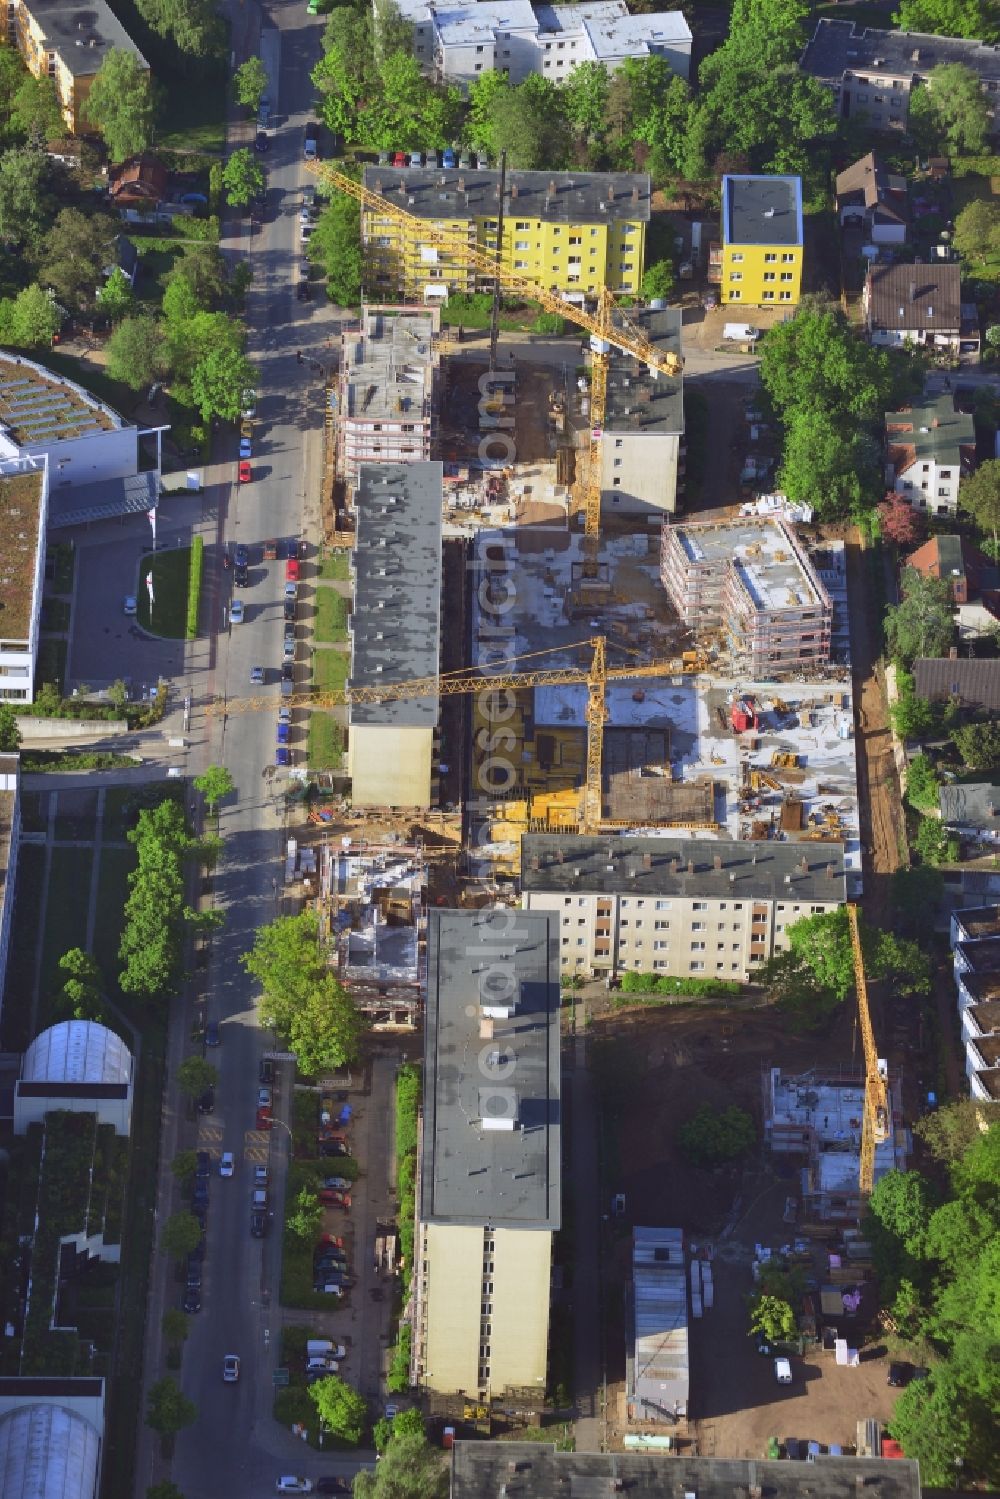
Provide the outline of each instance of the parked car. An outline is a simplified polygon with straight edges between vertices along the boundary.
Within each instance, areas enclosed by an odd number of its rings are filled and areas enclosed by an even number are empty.
[[[262,1238],[266,1235],[268,1227],[268,1216],[266,1211],[256,1209],[251,1211],[250,1220],[250,1231],[252,1236],[258,1238]]]
[[[342,1297],[345,1289],[343,1285],[335,1281],[329,1281],[325,1282],[313,1282],[313,1291],[318,1294],[327,1294]]]
[[[286,567],[285,572],[286,582],[298,582],[300,575],[300,568],[299,561],[297,556],[289,556],[286,561]]]
[[[258,1090],[257,1101],[257,1107],[271,1109],[273,1102],[273,1096],[271,1086],[260,1086]]]
[[[261,686],[265,684],[265,671],[263,667],[259,665],[251,666],[250,673],[250,679],[251,685]]]
[[[300,239],[303,244],[307,243],[313,232],[315,227],[311,220],[300,221]]]
[[[309,300],[311,296],[311,287],[307,275],[303,275],[297,284],[297,290],[296,292],[298,300]]]
[[[255,138],[255,150],[260,153],[266,153],[269,148],[270,141],[266,131],[257,130]]]
[[[273,1084],[274,1078],[274,1064],[272,1060],[268,1058],[261,1058],[259,1065],[259,1083],[262,1085],[269,1085]]]
[[[256,1112],[256,1128],[259,1130],[271,1130],[273,1127],[273,1116],[270,1108],[263,1108],[259,1107]]]
[[[315,1481],[315,1492],[319,1494],[348,1494],[352,1493],[351,1480],[337,1476],[324,1476]]]
[[[887,1378],[887,1383],[890,1387],[902,1388],[908,1385],[913,1376],[913,1366],[907,1361],[894,1361],[890,1363]]]
[[[352,1205],[351,1193],[336,1189],[319,1189],[319,1199],[325,1206],[336,1207],[349,1211]]]
[[[233,1152],[226,1151],[222,1153],[220,1160],[219,1173],[222,1178],[231,1178],[234,1174],[235,1160]]]
[[[778,1383],[784,1385],[790,1385],[792,1382],[792,1374],[791,1365],[789,1359],[785,1357],[776,1357],[774,1361],[774,1367],[775,1377]]]
[[[223,1382],[232,1383],[238,1382],[240,1375],[240,1360],[238,1356],[234,1354],[228,1354],[224,1356],[223,1367]]]
[[[340,1176],[332,1176],[325,1178],[320,1184],[320,1188],[325,1189],[350,1190],[354,1184],[348,1179]]]
[[[208,1209],[208,1202],[192,1202],[191,1207],[191,1212],[198,1222],[204,1232],[207,1223]]]
[[[294,624],[296,617],[296,602],[293,595],[291,598],[287,597],[283,600],[283,612],[285,624],[289,623]]]
[[[281,672],[281,691],[283,696],[290,696],[294,691],[294,662],[287,661],[282,663]]]
[[[290,638],[286,636],[283,642],[282,656],[284,661],[289,662],[294,661],[296,653],[296,643],[294,637]]]
[[[214,1112],[215,1098],[214,1087],[210,1086],[199,1097],[197,1103],[197,1109],[200,1114],[210,1114]]]
[[[447,146],[442,153],[442,165],[444,169],[454,169],[456,166],[456,154],[453,148]]]
[[[202,1150],[196,1151],[196,1179],[209,1178],[211,1170],[211,1162],[209,1152]]]
[[[207,1180],[196,1178],[192,1186],[192,1203],[208,1205],[209,1197],[209,1190]]]
[[[252,447],[250,437],[244,436],[240,438],[239,453],[240,459],[250,459],[252,456]]]
[[[220,1027],[218,1021],[212,1021],[207,1023],[205,1033],[205,1045],[208,1047],[218,1047],[221,1043]]]
[[[243,567],[241,568],[236,568],[234,574],[234,586],[239,587],[246,587],[249,583],[249,575],[248,568]]]
[[[275,1486],[276,1492],[284,1494],[291,1493],[309,1493],[313,1491],[313,1483],[305,1477],[283,1476],[277,1479]]]
[[[283,597],[286,603],[290,600],[294,603],[297,598],[297,582],[286,579],[283,592]]]
[[[241,414],[244,419],[253,419],[256,414],[256,393],[253,389],[248,387],[242,391],[241,400]]]
[[[318,1153],[321,1158],[350,1156],[350,1151],[346,1144],[339,1140],[323,1140],[318,1143]]]
[[[200,1289],[191,1287],[186,1290],[182,1305],[183,1309],[186,1313],[193,1314],[200,1312],[202,1306]]]
[[[475,164],[472,154],[464,150],[459,157],[458,165],[460,169],[465,170],[471,169]]]
[[[235,598],[231,601],[229,613],[230,624],[240,624],[244,622],[245,617],[243,600],[239,598]]]
[[[407,162],[407,157],[405,152],[401,151],[395,151],[392,157],[392,167],[405,167]]]
[[[279,720],[276,726],[277,743],[280,745],[288,745],[290,738],[290,725],[287,721]]]
[[[291,752],[287,746],[279,745],[275,751],[275,763],[278,768],[288,768],[291,764]]]
[[[277,540],[272,538],[265,540],[263,548],[263,557],[265,561],[276,560],[277,556]]]
[[[235,549],[234,556],[234,566],[236,569],[247,568],[249,564],[249,554],[248,547],[243,543],[238,543]]]
[[[419,151],[410,152],[409,161],[409,165],[411,169],[418,169],[422,167],[423,163],[422,153]]]
[[[252,473],[250,461],[241,460],[238,465],[238,484],[245,484],[251,482],[252,478]]]
[[[264,1164],[255,1164],[253,1178],[255,1186],[267,1186],[269,1179],[269,1174],[268,1167]]]
[[[123,601],[123,612],[125,616],[131,617],[137,615],[137,600],[135,596],[127,595]]]
[[[187,1259],[186,1266],[186,1286],[190,1289],[200,1289],[202,1282],[203,1265],[202,1258],[195,1254],[190,1254]]]
[[[315,123],[311,123],[306,126],[303,153],[305,160],[318,160],[318,127]]]

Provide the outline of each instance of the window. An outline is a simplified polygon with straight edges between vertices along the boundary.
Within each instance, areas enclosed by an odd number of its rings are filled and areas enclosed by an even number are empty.
[[[940,469],[940,478],[943,480],[947,480],[951,478],[950,469]]]
[[[482,54],[484,51],[484,46],[479,44],[476,48],[477,54]]]
[[[731,261],[734,263],[742,263],[744,259],[744,256],[742,252],[734,252],[731,256]]]
[[[706,923],[699,921],[694,921],[691,926],[691,930],[694,932],[703,932],[706,928]]]
[[[791,291],[781,291],[779,294],[779,300],[786,301],[791,301],[792,297]]]
[[[705,966],[704,961],[696,960],[691,960],[689,964],[689,970],[692,972],[697,972],[704,971]]]
[[[764,282],[774,282],[776,279],[776,273],[772,271],[768,272],[766,270],[763,274],[763,278]]]
[[[772,263],[776,262],[778,257],[776,252],[766,252],[764,256],[764,263]]]
[[[582,235],[570,235],[569,240],[569,245],[582,245]]]
[[[474,69],[477,72],[482,70],[483,65],[480,63],[476,63]]]
[[[514,269],[528,269],[529,262],[525,260],[514,260]]]
[[[731,270],[729,278],[731,282],[740,282],[742,279],[742,272],[732,271]]]
[[[619,468],[622,466],[623,460],[620,458],[615,458],[613,461],[613,468]]]
[[[515,242],[514,248],[518,251],[526,251],[530,249],[530,241],[526,240],[519,240]]]
[[[614,476],[612,482],[613,488],[620,488],[622,481],[620,476]]]
[[[742,296],[742,292],[740,288],[737,287],[730,290],[728,294],[728,299],[731,301],[741,300]]]
[[[529,229],[530,225],[529,221],[515,221],[515,231],[525,231]],[[494,221],[490,227],[496,227],[496,223]]]
[[[769,300],[774,300],[774,292],[766,290],[762,294],[762,300],[766,301]]]
[[[655,910],[667,910],[671,909],[672,904],[670,900],[657,899],[655,903]],[[616,446],[621,446],[621,440],[616,440]]]
[[[937,492],[939,497],[947,498],[950,492],[948,486],[941,487],[940,485]]]
[[[704,951],[706,946],[705,941],[692,941],[690,945],[690,950],[693,952],[697,952]]]

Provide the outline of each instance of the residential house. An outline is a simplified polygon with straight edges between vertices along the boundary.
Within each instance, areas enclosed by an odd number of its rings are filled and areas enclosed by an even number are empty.
[[[875,265],[870,268],[863,287],[862,304],[869,339],[875,346],[900,347],[910,344],[924,348],[948,359],[975,360],[979,352],[978,317],[974,307],[967,308],[962,305],[960,268],[956,263]]]
[[[135,208],[154,208],[166,195],[170,174],[161,162],[147,154],[133,159],[112,170],[109,179],[109,198],[112,205],[118,209]]]
[[[847,896],[842,843],[803,844],[668,837],[608,837],[531,833],[522,837],[522,906],[529,911],[548,911],[557,917],[561,972],[570,975],[616,976],[629,971],[649,972],[664,977],[722,979],[749,982],[760,964],[787,947],[787,927],[800,918],[838,908]]]
[[[974,598],[982,586],[997,587],[997,567],[963,537],[955,535],[937,535],[929,539],[906,558],[906,565],[926,577],[947,578],[951,585],[953,601],[958,605],[964,605]]]
[[[994,132],[997,128],[996,96],[1000,89],[1000,49],[989,43],[944,36],[862,27],[852,20],[820,19],[799,63],[803,71],[827,85],[834,94],[838,119],[866,122],[873,130],[903,132],[907,129],[911,93],[916,85],[927,82],[933,69],[943,64],[958,63],[976,73],[989,100]]]
[[[504,202],[500,203],[501,179],[499,171],[471,169],[442,170],[366,166],[363,179],[366,190],[407,211],[405,222],[381,213],[370,201],[361,208],[365,287],[374,300],[445,302],[450,294],[492,290],[493,275],[469,265],[463,254],[464,246],[499,258],[503,266],[580,305],[606,288],[615,293],[637,293],[641,279],[651,198],[650,178],[645,173],[507,172]],[[452,236],[451,246],[436,241],[438,231]],[[502,205],[503,239],[497,246]]]
[[[604,435],[601,447],[602,508],[612,513],[646,516],[675,513],[678,507],[678,485],[683,449],[684,415],[682,374],[670,376],[649,369],[636,358],[612,346],[608,370]],[[629,318],[658,352],[681,355],[682,319],[680,307],[630,309]]]
[[[975,466],[976,440],[972,415],[956,409],[952,393],[942,393],[908,409],[885,414],[887,457],[885,481],[915,508],[939,515],[954,515],[958,507],[960,482]]]
[[[942,658],[917,658],[913,666],[914,688],[917,695],[930,702],[955,702],[960,706],[974,712],[1000,714],[1000,658],[958,658],[957,653],[953,656]]]
[[[626,58],[665,57],[674,73],[686,80],[689,74],[692,34],[681,10],[631,16],[624,0],[586,0],[586,4],[534,5],[527,0],[460,0],[450,5],[429,3],[425,0],[403,0],[400,13],[413,24],[413,51],[425,70],[440,80],[466,89],[486,72],[501,71],[516,85],[533,73],[561,83],[580,63],[597,63],[614,72]]]
[[[75,134],[96,133],[84,118],[83,109],[93,81],[110,51],[114,49],[130,52],[144,69],[149,64],[105,0],[88,0],[85,7],[66,4],[64,0],[10,0],[3,10],[6,41],[17,48],[30,72],[37,78],[50,77],[54,83],[58,100],[68,129]]]
[[[861,228],[866,242],[878,245],[903,243],[906,239],[908,219],[907,187],[906,178],[890,173],[877,153],[871,152],[838,174],[836,181],[836,199],[839,221],[843,227]]]
[[[992,843],[1000,843],[1000,785],[987,782],[952,782],[939,787],[939,806],[942,822],[962,834]]]
[[[487,908],[429,911],[422,1132],[418,1167],[411,1383],[435,1396],[514,1400],[520,1410],[541,1411],[546,1388],[552,1243],[561,1221],[560,995],[555,921],[546,914]]]
[[[349,687],[362,689],[436,676],[440,667],[441,560],[443,465],[439,462],[387,463],[360,464],[354,493],[355,545],[350,557],[355,596],[349,622],[351,653]],[[350,703],[347,768],[352,780],[352,800],[355,806],[429,807],[434,799],[439,698],[435,691],[423,696]]]
[[[800,299],[803,262],[803,232],[801,178],[790,176],[726,176],[722,180],[721,242],[710,245],[708,280],[719,284],[721,304],[747,306],[796,305]]]

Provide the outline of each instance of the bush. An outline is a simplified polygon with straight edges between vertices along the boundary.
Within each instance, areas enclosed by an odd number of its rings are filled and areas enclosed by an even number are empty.
[[[657,1004],[680,998],[730,998],[740,996],[743,987],[739,982],[719,979],[675,978],[661,976],[650,973],[628,972],[622,976],[619,994],[612,994],[612,1005],[619,1008],[632,1004]]]
[[[193,539],[190,564],[186,627],[186,639],[193,640],[197,638],[199,618],[200,596],[202,578],[204,545],[203,537],[199,535]]]
[[[932,762],[924,755],[918,755],[910,762],[907,772],[906,796],[911,805],[921,811],[937,811],[939,781]]]
[[[721,1113],[706,1103],[678,1131],[678,1140],[681,1150],[689,1162],[696,1166],[716,1166],[739,1158],[747,1153],[756,1142],[756,1132],[751,1116],[745,1111],[733,1106]]]
[[[397,1341],[393,1349],[386,1380],[386,1389],[392,1393],[403,1393],[410,1388],[410,1364],[412,1344],[412,1333],[409,1324],[402,1324],[399,1329]]]
[[[532,324],[532,331],[538,334],[560,336],[566,333],[567,327],[566,321],[560,314],[544,312],[539,314]]]

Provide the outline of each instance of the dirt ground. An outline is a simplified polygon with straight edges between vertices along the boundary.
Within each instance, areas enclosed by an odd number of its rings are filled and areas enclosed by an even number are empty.
[[[557,443],[556,435],[548,420],[549,396],[554,389],[563,390],[573,378],[573,368],[568,364],[562,368],[523,361],[515,366],[514,404],[507,402],[507,414],[514,415],[515,425],[513,435],[519,466],[555,460]],[[481,434],[479,403],[481,399],[480,379],[488,370],[488,362],[456,357],[443,363],[442,370],[444,388],[442,393],[440,447],[444,460],[467,464],[477,461]]]
[[[783,1021],[771,1012],[698,1008],[604,1012],[592,1026],[594,1064],[605,1100],[604,1139],[605,1178],[610,1191],[626,1194],[626,1220],[609,1228],[605,1258],[610,1444],[620,1446],[623,1422],[625,1329],[624,1290],[630,1271],[630,1228],[635,1223],[669,1223],[683,1228],[689,1245],[709,1245],[714,1261],[715,1307],[690,1324],[691,1419],[676,1432],[682,1450],[730,1456],[763,1457],[770,1437],[853,1444],[857,1419],[888,1416],[894,1394],[886,1385],[887,1359],[883,1344],[864,1350],[859,1368],[837,1368],[832,1354],[816,1350],[794,1360],[791,1387],[776,1385],[772,1361],[757,1354],[746,1328],[746,1297],[752,1288],[751,1263],[756,1242],[781,1247],[796,1231],[783,1219],[786,1199],[797,1191],[794,1166],[777,1171],[762,1147],[744,1167],[705,1172],[687,1166],[674,1145],[678,1126],[702,1104],[744,1106],[761,1126],[763,1078],[769,1065],[806,1069],[816,1061],[817,1038],[790,1036]],[[821,1045],[825,1064],[851,1063],[852,1021],[847,1014]],[[814,1276],[822,1277],[824,1248],[817,1243]]]

